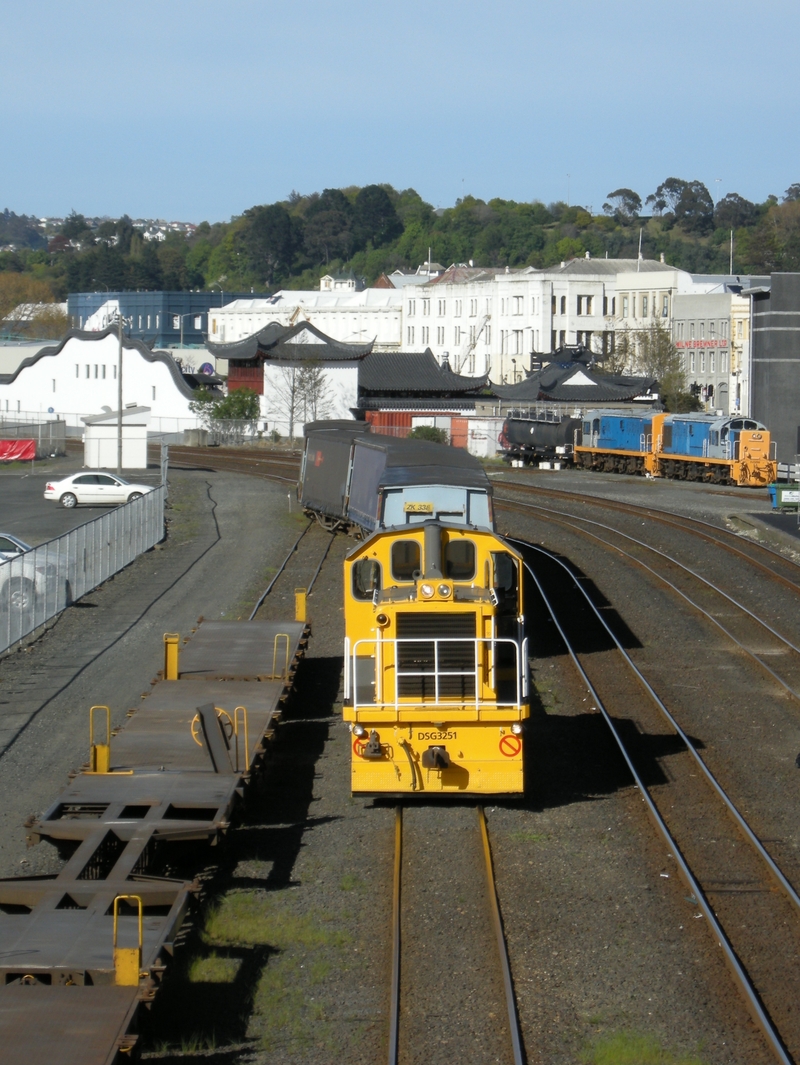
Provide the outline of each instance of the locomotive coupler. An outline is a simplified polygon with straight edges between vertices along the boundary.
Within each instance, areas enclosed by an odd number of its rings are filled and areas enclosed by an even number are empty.
[[[422,754],[421,760],[423,768],[430,769],[435,769],[439,770],[449,768],[451,763],[450,757],[445,747],[437,745],[430,746]]]
[[[377,731],[373,729],[370,732],[369,739],[362,752],[362,757],[370,759],[382,758],[383,754]]]

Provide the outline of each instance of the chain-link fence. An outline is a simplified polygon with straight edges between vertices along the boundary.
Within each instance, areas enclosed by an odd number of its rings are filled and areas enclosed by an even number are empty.
[[[31,550],[0,564],[0,654],[129,564],[139,555],[163,539],[166,484],[154,490]]]

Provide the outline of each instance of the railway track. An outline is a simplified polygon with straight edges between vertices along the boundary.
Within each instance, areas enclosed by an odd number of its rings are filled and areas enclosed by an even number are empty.
[[[175,446],[170,448],[170,463],[184,467],[227,471],[248,474],[283,483],[296,485],[300,467],[300,457],[247,448],[220,448]]]
[[[294,544],[247,622],[202,622],[182,649],[177,636],[165,637],[165,671],[119,733],[110,733],[110,711],[95,706],[90,713],[91,757],[44,813],[26,824],[31,843],[46,838],[65,851],[66,861],[58,875],[0,880],[0,1040],[3,1060],[15,1065],[39,1060],[59,1065],[119,1065],[138,1056],[140,1011],[152,1002],[169,967],[187,910],[209,868],[208,846],[224,837],[251,781],[264,767],[267,751],[309,636],[305,620],[287,621],[279,606],[271,619],[264,618],[264,604],[281,574],[291,579],[300,537]],[[298,567],[311,590],[326,559],[332,538],[320,532]]]
[[[761,543],[752,542],[740,534],[707,521],[683,515],[679,516],[657,508],[594,496],[522,483],[516,481],[495,479],[494,484],[524,495],[534,495],[542,499],[608,510],[657,523],[667,528],[689,533],[737,558],[747,561],[759,570],[793,591],[800,590],[800,566],[793,560]],[[495,496],[495,500],[502,503],[515,501],[513,497]],[[573,512],[552,511],[561,514],[577,517]],[[737,498],[742,498],[740,493],[736,493]]]
[[[695,745],[632,659],[602,613],[566,563],[533,544],[512,540],[524,552],[529,573],[597,712],[604,717],[652,819],[689,892],[687,901],[696,908],[695,916],[706,921],[749,1008],[776,1059],[784,1063],[800,1061],[800,1024],[795,1008],[800,989],[796,960],[800,946],[800,897],[746,819],[700,756]],[[597,638],[586,640],[590,622],[603,637],[602,651]],[[659,770],[668,757],[669,772]]]
[[[532,511],[540,519],[580,533],[653,576],[723,635],[800,705],[800,647],[788,636],[782,633],[724,590],[676,558],[644,541],[603,523],[591,519],[530,504],[505,499],[498,505],[505,509],[518,512]],[[769,577],[800,593],[800,585],[795,585],[766,567],[759,566]],[[766,659],[784,658],[784,664],[780,673]],[[742,554],[747,561],[758,565],[758,561]],[[623,541],[633,550],[625,550],[619,543]],[[644,553],[644,557],[634,554],[635,550]],[[724,625],[719,617],[727,617]]]
[[[446,1018],[447,1009],[426,996],[424,1017],[415,1016],[423,1004],[413,996],[420,982],[429,987],[439,977],[438,992],[458,980],[458,999],[475,994],[475,988],[459,969],[456,950],[440,950],[435,961],[433,981],[418,957],[426,953],[419,927],[422,921],[414,906],[403,905],[403,869],[417,863],[426,849],[430,849],[430,838],[416,848],[408,862],[403,844],[403,805],[397,805],[395,813],[390,1010],[388,1065],[396,1065],[412,1056],[411,1037],[403,1038],[404,1030],[412,1027],[418,1036],[421,1025],[444,1029],[444,1041],[449,1042],[448,1053],[459,1061],[502,1060],[501,1054],[515,1065],[523,1065],[526,1060],[495,880],[486,816],[482,806],[476,807],[474,825],[479,837],[462,843],[463,850],[479,852],[485,877],[483,889],[474,883],[470,884],[473,906],[482,895],[485,905],[478,904],[471,913],[470,952],[481,961],[473,961],[471,976],[486,967],[486,955],[481,955],[481,948],[494,944],[496,963],[494,983],[473,1007],[483,1013],[482,1028],[489,1029],[495,1045],[490,1047],[483,1043],[477,1054],[491,1056],[474,1058],[475,1047],[470,1047],[470,1028],[463,1016]],[[451,882],[448,909],[460,913],[464,901]],[[413,960],[402,964],[404,942],[411,939]],[[447,811],[452,817],[469,818],[473,808]],[[404,974],[409,971],[409,989],[404,993]],[[504,1005],[504,1019],[497,1016],[500,999]],[[466,825],[459,824],[458,834],[463,837]],[[482,1034],[478,1031],[472,1038],[480,1043]],[[419,877],[423,871],[417,868],[413,876]],[[463,1014],[464,1004],[461,1000],[459,1014]],[[482,910],[483,922],[477,920]],[[456,1030],[451,1036],[449,1026]]]

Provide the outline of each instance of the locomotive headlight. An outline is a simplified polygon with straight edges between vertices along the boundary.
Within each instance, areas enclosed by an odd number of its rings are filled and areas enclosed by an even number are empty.
[[[522,725],[516,722],[511,725],[511,732],[516,735],[520,735],[522,732]]]
[[[366,733],[366,731],[362,725],[358,724],[354,724],[352,727],[353,734],[357,737],[363,737]]]
[[[438,587],[438,593],[441,598],[445,598],[449,597],[451,591],[450,587],[446,584],[440,584]]]
[[[424,583],[420,585],[420,593],[423,598],[428,599],[434,596],[434,587],[430,584]]]

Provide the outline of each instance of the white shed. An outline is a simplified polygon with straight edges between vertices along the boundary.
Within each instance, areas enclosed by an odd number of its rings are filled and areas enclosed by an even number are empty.
[[[91,469],[116,469],[118,456],[118,412],[104,406],[102,414],[82,417],[86,427],[84,435],[84,466]],[[122,410],[122,468],[127,469],[147,469],[147,437],[151,408],[134,404]]]

